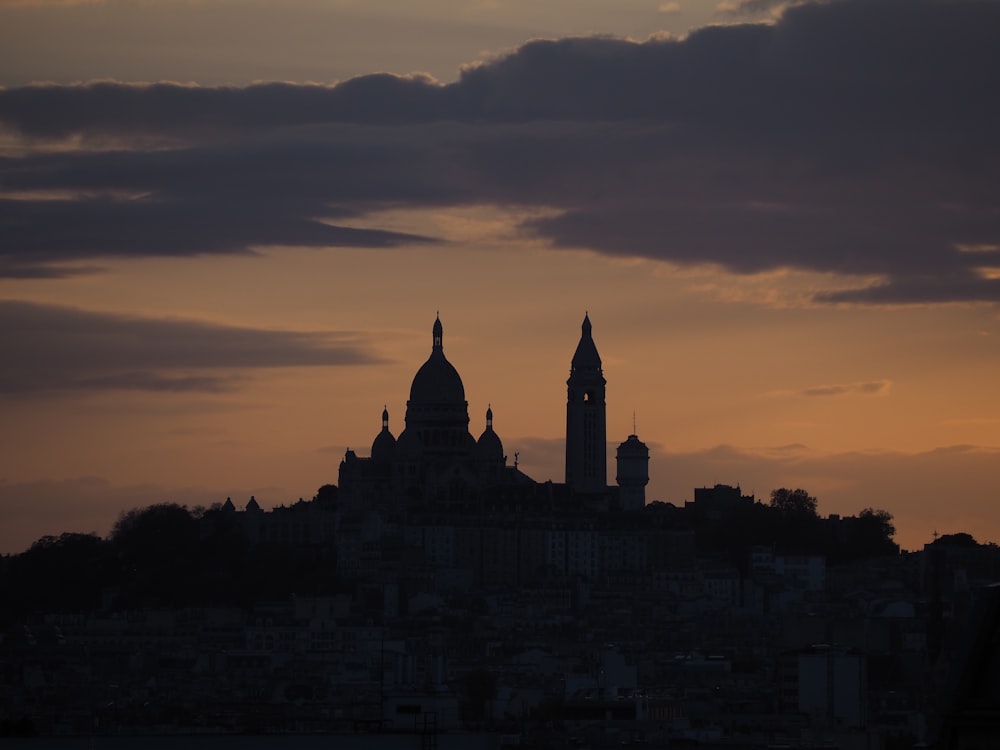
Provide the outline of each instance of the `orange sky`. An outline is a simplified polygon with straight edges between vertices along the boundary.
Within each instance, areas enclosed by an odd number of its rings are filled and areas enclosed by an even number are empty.
[[[630,3],[632,29],[610,3],[588,3],[586,15],[567,25],[522,3],[498,3],[494,20],[482,20],[483,4],[428,6],[418,19],[453,47],[390,44],[401,31],[392,4],[336,4],[345,19],[373,33],[371,47],[336,55],[341,70],[325,76],[310,43],[296,54],[297,25],[323,11],[318,3],[294,3],[279,43],[251,66],[239,55],[275,8],[256,3],[218,57],[209,40],[176,24],[164,30],[161,51],[112,44],[103,58],[63,39],[82,18],[81,39],[96,39],[101,17],[133,30],[179,4],[109,2],[93,4],[0,3],[0,65],[8,88],[0,93],[0,204],[0,329],[11,355],[0,374],[0,552],[18,552],[41,535],[73,530],[106,533],[121,510],[167,499],[194,505],[256,496],[265,507],[293,502],[336,480],[339,460],[348,446],[366,455],[385,403],[398,436],[411,378],[430,351],[430,326],[440,310],[447,355],[464,380],[474,435],[481,433],[488,403],[508,457],[536,479],[562,480],[565,381],[584,311],[589,311],[608,382],[609,459],[634,426],[652,451],[647,499],[682,503],[697,485],[732,484],[765,499],[774,487],[803,487],[819,498],[819,512],[851,514],[871,505],[893,513],[902,547],[916,549],[938,533],[968,531],[981,541],[1000,541],[996,469],[1000,455],[1000,317],[996,303],[998,156],[994,150],[971,162],[948,151],[924,160],[927,132],[902,133],[893,154],[871,151],[850,120],[827,127],[821,113],[776,136],[782,117],[745,127],[707,98],[684,115],[649,114],[640,103],[624,125],[607,119],[645,86],[661,87],[641,61],[620,63],[636,92],[615,84],[596,114],[534,114],[554,99],[496,83],[489,110],[413,124],[397,111],[441,88],[378,94],[378,123],[221,126],[204,112],[219,82],[334,80],[377,70],[453,70],[489,51],[510,51],[533,35],[599,32],[640,37],[723,18],[708,4]],[[79,76],[127,81],[177,78],[202,82],[207,99],[114,120],[117,104],[88,108],[98,89],[44,89],[22,88],[34,80],[72,81]],[[597,44],[524,48],[483,73],[503,82],[563,54],[586,56],[587,93],[621,57],[657,48],[613,39]],[[936,139],[980,144],[959,101],[950,117],[929,117]],[[794,55],[810,15],[780,23],[770,53]],[[726,62],[739,41],[729,28],[700,38],[702,53]],[[38,60],[3,41],[18,25],[54,52]],[[330,237],[290,222],[297,204],[310,220],[329,207]],[[208,1],[182,10],[221,21],[234,4]],[[178,76],[168,70],[182,40],[193,46]],[[479,30],[474,52],[455,25]],[[848,0],[839,12],[878,15]],[[372,106],[363,80],[356,106]],[[978,62],[999,77],[995,55]],[[474,98],[471,78],[453,90]],[[314,147],[322,175],[308,173]],[[495,125],[481,119],[509,106]],[[977,111],[988,126],[996,110]]]

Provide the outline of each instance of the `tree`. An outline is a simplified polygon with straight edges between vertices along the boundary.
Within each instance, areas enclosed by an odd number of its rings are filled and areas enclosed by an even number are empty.
[[[850,543],[859,558],[889,555],[895,555],[899,553],[899,546],[891,539],[895,533],[895,527],[892,522],[894,517],[886,510],[867,507],[858,513],[855,529],[850,539]]]
[[[894,536],[896,529],[892,522],[893,518],[892,514],[885,510],[868,507],[861,511],[858,515],[859,520],[876,528],[881,535],[890,540]]]
[[[39,539],[25,552],[5,560],[6,564],[0,567],[0,597],[7,612],[0,616],[0,624],[6,620],[6,616],[33,610],[55,612],[89,610],[100,604],[101,592],[111,557],[109,544],[95,534],[64,533],[59,536],[46,536]]]
[[[943,546],[950,546],[967,548],[971,549],[979,546],[973,536],[965,532],[959,532],[952,534],[945,534],[936,539],[932,544]]]
[[[131,606],[160,606],[187,603],[195,593],[195,585],[201,578],[198,522],[185,507],[171,503],[161,503],[142,508],[136,508],[121,514],[112,529],[109,540],[118,560],[120,575],[121,597]]]
[[[803,489],[790,490],[786,488],[772,490],[770,498],[770,507],[784,515],[798,517],[817,517],[817,510],[818,502],[816,498],[811,496]]]
[[[119,553],[144,559],[163,555],[184,554],[198,538],[197,521],[186,507],[171,503],[160,503],[141,508],[135,508],[121,513],[113,527],[109,539]]]
[[[323,484],[317,491],[313,499],[314,502],[327,505],[331,507],[336,507],[339,492],[337,486],[330,484]]]

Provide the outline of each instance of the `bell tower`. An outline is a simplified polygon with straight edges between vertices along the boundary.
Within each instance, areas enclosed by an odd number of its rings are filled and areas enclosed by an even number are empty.
[[[607,488],[605,379],[602,372],[602,363],[592,336],[592,328],[589,315],[585,315],[582,325],[582,334],[572,359],[570,375],[568,381],[565,481],[572,493],[604,493]]]

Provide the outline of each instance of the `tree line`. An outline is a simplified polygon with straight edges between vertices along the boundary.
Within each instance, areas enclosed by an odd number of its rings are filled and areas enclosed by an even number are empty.
[[[231,515],[217,507],[192,509],[172,503],[161,503],[122,512],[106,539],[94,534],[70,533],[40,538],[25,552],[0,558],[0,592],[7,625],[25,613],[217,605],[246,605],[268,598],[284,599],[290,594],[327,594],[350,590],[350,584],[337,577],[335,551],[327,546],[251,542]],[[727,558],[744,569],[752,545],[771,545],[777,552],[824,555],[832,564],[899,553],[891,513],[867,507],[856,516],[835,521],[817,516],[817,499],[804,490],[783,488],[772,491],[769,503],[744,503],[715,518],[660,503],[650,505],[640,522],[695,530],[697,553]],[[332,509],[335,505],[335,488],[326,486],[312,500]]]
[[[867,506],[855,516],[823,518],[818,513],[818,499],[802,489],[779,488],[771,491],[769,503],[749,502],[736,504],[719,514],[706,513],[696,509],[678,508],[655,502],[646,508],[660,523],[673,528],[694,530],[699,553],[723,557],[745,570],[751,547],[761,545],[772,547],[778,554],[804,554],[825,556],[830,564],[846,563],[870,558],[899,555],[900,549],[893,539],[895,528],[891,512]]]
[[[0,597],[7,603],[0,617],[15,622],[17,614],[210,605],[246,605],[265,598],[285,599],[290,593],[321,594],[343,591],[331,550],[278,543],[252,544],[236,523],[225,523],[226,515],[217,508],[191,510],[175,503],[161,503],[122,512],[106,539],[92,533],[71,533],[42,537],[23,553],[0,557]]]

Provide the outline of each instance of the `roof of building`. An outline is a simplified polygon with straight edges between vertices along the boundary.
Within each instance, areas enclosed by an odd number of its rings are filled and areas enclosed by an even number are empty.
[[[572,359],[571,365],[573,371],[580,370],[600,370],[602,365],[601,359],[592,336],[592,328],[589,317],[586,313],[582,325],[582,334]]]

